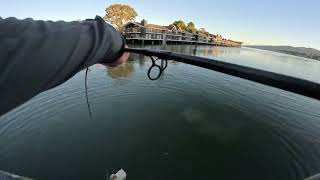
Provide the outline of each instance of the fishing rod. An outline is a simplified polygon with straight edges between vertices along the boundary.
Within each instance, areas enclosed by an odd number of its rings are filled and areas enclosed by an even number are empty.
[[[244,79],[285,90],[291,92],[315,99],[320,100],[320,84],[310,81],[272,72],[261,70],[243,66],[202,57],[188,55],[176,53],[170,51],[162,50],[157,50],[138,48],[125,48],[123,52],[127,52],[139,54],[150,57],[152,64],[149,69],[147,74],[150,80],[156,80],[160,78],[167,66],[167,61],[172,60],[212,70]],[[158,69],[159,73],[154,77],[152,77],[151,72],[154,68]],[[156,63],[160,60],[160,64]]]

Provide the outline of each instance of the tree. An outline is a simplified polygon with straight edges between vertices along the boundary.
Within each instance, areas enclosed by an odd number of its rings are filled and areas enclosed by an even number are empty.
[[[199,32],[206,32],[205,28],[199,28]]]
[[[187,27],[184,21],[180,20],[176,21],[172,24],[175,25],[177,27],[181,28],[183,30],[187,30]]]
[[[210,33],[206,31],[205,28],[200,28],[198,31],[198,33],[204,34],[208,36],[209,34]]]
[[[134,20],[137,16],[138,15],[136,11],[131,7],[128,5],[115,4],[110,6],[104,11],[106,11],[106,15],[105,15],[104,19],[112,24],[116,29],[120,30],[123,26],[125,24],[129,22]]]
[[[189,22],[187,25],[187,31],[191,33],[196,33],[197,29],[195,28],[195,24],[193,22]]]

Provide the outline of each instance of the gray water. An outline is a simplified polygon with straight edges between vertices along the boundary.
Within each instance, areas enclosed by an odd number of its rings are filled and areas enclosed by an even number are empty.
[[[108,68],[98,65],[92,67],[88,77],[89,99],[94,119],[90,119],[85,98],[84,79],[84,72],[80,72],[73,78],[59,87],[43,93],[16,109],[0,117],[0,169],[41,180],[89,180],[104,180],[107,173],[122,167],[128,174],[128,179],[150,180],[175,179],[189,180],[198,179],[248,179],[271,180],[300,179],[320,172],[320,101],[205,69],[171,61],[162,78],[156,81],[149,81],[146,74],[151,62],[142,56],[132,55],[128,63],[118,68]],[[277,53],[246,48],[232,48],[196,46],[168,46],[167,49],[188,54],[197,55],[280,73],[320,82],[320,62],[308,59]],[[149,48],[159,48],[154,45]]]

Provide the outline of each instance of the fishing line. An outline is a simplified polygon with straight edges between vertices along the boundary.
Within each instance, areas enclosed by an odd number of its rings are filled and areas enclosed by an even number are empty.
[[[89,102],[88,94],[87,79],[89,68],[89,67],[86,68],[85,77],[85,88],[86,100],[89,113],[91,119],[93,119],[91,109]]]
[[[167,60],[164,60],[160,58],[155,58],[151,56],[149,56],[152,62],[152,64],[149,68],[147,75],[150,80],[156,80],[160,78],[164,71],[167,67]],[[93,119],[92,113],[91,111],[91,107],[89,102],[88,93],[88,87],[87,78],[89,69],[87,66],[85,73],[85,89],[86,101],[89,114],[91,119]],[[156,68],[160,71],[159,72],[156,77],[152,77],[151,72],[152,68],[153,69]],[[155,63],[159,60],[161,61],[161,64],[159,65]]]

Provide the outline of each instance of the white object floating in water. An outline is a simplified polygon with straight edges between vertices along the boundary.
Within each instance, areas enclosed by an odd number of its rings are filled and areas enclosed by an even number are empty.
[[[33,180],[28,178],[27,178],[13,174],[6,172],[0,170],[0,180]]]
[[[125,180],[126,178],[126,172],[122,169],[121,169],[115,174],[110,175],[109,180]]]

